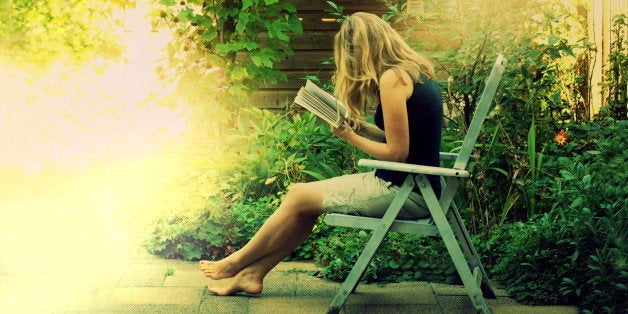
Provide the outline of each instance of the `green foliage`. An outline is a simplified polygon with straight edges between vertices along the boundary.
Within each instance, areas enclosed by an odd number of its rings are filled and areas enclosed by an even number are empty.
[[[250,199],[248,201],[241,203],[235,203],[230,206],[227,213],[231,226],[230,237],[233,237],[234,246],[239,248],[246,244],[274,211],[278,208],[281,198],[282,197],[272,195],[270,196],[262,197],[256,200]]]
[[[626,234],[626,211],[621,209],[624,204],[604,204],[599,207],[605,212],[603,216],[598,216],[592,211],[585,208],[571,208],[562,212],[562,217],[546,215],[537,220],[531,220],[527,224],[516,223],[500,229],[496,233],[495,237],[501,238],[501,241],[494,241],[496,247],[503,246],[503,254],[492,271],[494,278],[506,284],[509,292],[519,301],[535,304],[572,304],[588,310],[613,313],[624,308],[627,281],[626,246],[624,242]]]
[[[608,110],[608,115],[615,119],[624,120],[628,118],[628,110],[627,106],[628,100],[628,49],[626,39],[628,22],[626,14],[620,14],[613,18],[612,34],[614,39],[611,43],[609,58],[606,68],[603,85],[607,90],[606,106],[605,110]]]
[[[590,46],[586,41],[582,18],[558,0],[502,1],[498,4],[487,0],[465,3],[459,17],[460,25],[453,32],[440,25],[431,26],[436,30],[445,32],[450,40],[445,47],[438,47],[433,57],[438,60],[438,71],[448,76],[445,103],[449,118],[445,137],[454,141],[444,145],[446,149],[456,151],[457,141],[465,134],[483,89],[485,81],[497,54],[502,54],[509,60],[494,101],[495,107],[487,119],[476,150],[476,163],[472,165],[473,177],[465,182],[463,197],[457,199],[473,232],[487,233],[495,226],[506,221],[524,220],[547,209],[537,205],[535,181],[540,177],[546,146],[551,145],[552,137],[568,123],[588,116],[588,101],[585,91],[589,83],[585,71]],[[448,5],[433,6],[446,11]],[[436,11],[444,18],[448,12]]]
[[[174,276],[175,274],[175,270],[172,268],[167,268],[165,274],[163,275],[167,277],[170,276]]]
[[[542,174],[534,183],[537,187],[537,192],[536,198],[539,206],[553,212],[557,208],[565,207],[576,201],[578,202],[586,200],[591,208],[610,200],[620,200],[627,197],[628,191],[625,185],[628,172],[626,147],[628,147],[628,123],[624,121],[615,121],[609,118],[587,123],[569,125],[570,142],[564,147],[553,144],[546,147],[545,161],[541,170]],[[567,187],[574,179],[588,175],[595,180],[604,181],[596,189],[588,190],[588,194],[581,194],[585,191],[575,190]]]
[[[227,137],[227,145],[231,148],[210,162],[220,185],[222,195],[231,201],[251,198],[256,199],[263,196],[284,191],[293,183],[333,177],[346,172],[355,170],[355,164],[357,150],[331,134],[331,129],[325,124],[323,124],[311,113],[278,115],[265,110],[251,109],[242,111],[237,121],[237,127]]]
[[[116,8],[134,5],[135,1],[125,0],[112,0],[97,2],[78,0],[65,1],[57,0],[2,0],[0,4],[0,59],[4,59],[14,64],[46,67],[58,61],[74,64],[78,64],[92,60],[96,57],[101,57],[113,59],[120,57],[123,49],[117,41],[117,37],[114,32],[115,27],[112,15]]]
[[[213,259],[220,259],[234,252],[245,244],[259,228],[264,221],[275,211],[279,203],[279,198],[271,196],[226,206],[216,198],[208,200],[206,208],[190,212],[185,215],[177,215],[159,220],[147,242],[148,252],[169,258],[176,258],[186,260]]]
[[[181,215],[175,215],[159,220],[155,228],[147,241],[147,248],[149,252],[168,258],[177,258],[185,260],[197,260],[203,258],[210,257],[225,256],[235,251],[230,240],[223,235],[228,234],[230,224],[227,216],[222,214],[218,207],[214,207]],[[208,206],[217,206],[219,203],[215,202],[209,202]]]
[[[543,175],[538,178],[539,206],[548,207],[547,213],[532,219],[525,223],[515,223],[494,229],[491,238],[485,242],[483,252],[488,255],[486,259],[496,266],[491,269],[495,277],[507,285],[507,289],[520,301],[538,304],[572,304],[594,312],[617,312],[625,308],[625,297],[628,280],[627,264],[628,246],[625,241],[628,235],[628,189],[625,184],[628,177],[628,169],[626,165],[628,138],[628,124],[624,121],[606,119],[582,124],[570,125],[571,142],[565,147],[554,146],[548,150],[543,168]]]
[[[362,278],[365,282],[390,282],[419,280],[437,282],[460,283],[454,266],[441,240],[421,236],[395,233],[389,233],[366,270]],[[315,256],[315,260],[324,266],[320,273],[327,279],[341,281],[345,279],[370,237],[370,232],[360,230],[341,228],[334,228],[323,238],[319,242]]]
[[[215,81],[216,88],[226,93],[224,100],[228,108],[236,108],[241,105],[249,92],[254,90],[264,83],[275,83],[279,80],[286,80],[285,74],[275,68],[276,63],[293,54],[290,44],[290,35],[302,32],[301,24],[296,14],[296,8],[288,1],[257,0],[237,1],[228,0],[212,1],[203,1],[197,0],[187,1],[160,0],[163,9],[155,11],[156,24],[166,25],[174,31],[176,38],[168,48],[170,65],[179,76],[192,75],[200,73]]]

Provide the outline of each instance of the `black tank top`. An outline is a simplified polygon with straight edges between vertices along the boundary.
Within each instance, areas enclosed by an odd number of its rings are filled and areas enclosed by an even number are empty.
[[[423,83],[416,83],[411,96],[406,103],[408,114],[408,120],[410,140],[409,154],[405,162],[407,163],[439,167],[440,164],[439,155],[441,139],[442,119],[443,112],[442,103],[442,97],[439,86],[437,82],[423,78]],[[408,173],[377,169],[375,175],[378,177],[399,186],[402,185]],[[383,115],[380,103],[376,110],[374,118],[374,122],[380,129],[384,130]],[[440,198],[440,179],[436,176],[427,176],[437,197]]]

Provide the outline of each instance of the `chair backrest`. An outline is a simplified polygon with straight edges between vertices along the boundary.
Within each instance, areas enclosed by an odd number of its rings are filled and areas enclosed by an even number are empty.
[[[484,89],[477,106],[467,133],[465,137],[461,148],[455,161],[453,168],[456,169],[466,169],[472,150],[475,145],[476,141],[488,112],[493,98],[500,80],[504,71],[507,61],[502,55],[498,55],[497,59],[487,80]]]

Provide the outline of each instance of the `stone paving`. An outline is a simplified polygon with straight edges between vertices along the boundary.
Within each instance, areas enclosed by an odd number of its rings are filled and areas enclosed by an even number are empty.
[[[106,266],[95,263],[92,269],[82,261],[73,266],[64,264],[67,268],[35,272],[24,271],[0,272],[0,313],[324,313],[340,284],[317,278],[311,274],[318,269],[313,263],[283,262],[267,276],[263,293],[257,296],[241,295],[226,297],[216,297],[205,289],[206,284],[221,284],[203,277],[197,269],[197,263],[163,259],[149,254],[142,250],[135,250],[126,260],[113,257]],[[462,286],[423,282],[386,284],[362,284],[346,303],[343,313],[474,313],[471,304]],[[577,309],[572,307],[532,307],[519,304],[507,296],[503,290],[498,290],[498,299],[488,301],[493,313],[577,313]]]

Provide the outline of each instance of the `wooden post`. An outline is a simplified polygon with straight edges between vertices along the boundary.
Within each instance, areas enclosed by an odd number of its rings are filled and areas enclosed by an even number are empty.
[[[593,60],[590,67],[591,79],[591,96],[590,116],[591,118],[600,111],[600,109],[605,103],[606,96],[600,85],[603,81],[605,68],[609,58],[611,42],[612,42],[611,34],[612,18],[618,14],[625,13],[628,9],[628,0],[591,0],[590,4],[588,21],[589,25],[590,40],[595,44],[596,49]]]
[[[601,86],[603,69],[603,20],[603,4],[604,0],[592,0],[589,12],[589,29],[590,39],[595,45],[596,49],[593,55],[593,59],[590,65],[591,86],[590,101],[590,118],[593,118],[594,115],[599,112],[602,105],[602,100],[603,98]]]

